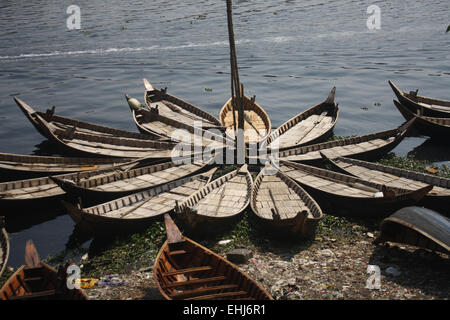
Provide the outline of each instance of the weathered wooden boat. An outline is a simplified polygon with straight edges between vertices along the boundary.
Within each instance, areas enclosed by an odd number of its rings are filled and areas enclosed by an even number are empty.
[[[157,135],[146,135],[134,132],[126,131],[87,122],[73,119],[56,115],[55,112],[55,107],[46,110],[46,112],[37,111],[20,99],[15,97],[14,100],[21,110],[37,130],[46,138],[50,139],[47,131],[40,123],[37,119],[37,116],[42,117],[45,121],[62,130],[63,131],[75,129],[76,132],[89,134],[91,135],[120,137],[125,138],[146,140],[147,139],[161,139],[161,137]]]
[[[407,93],[398,88],[392,81],[389,81],[389,84],[400,102],[402,104],[414,113],[420,110],[422,115],[430,117],[437,117],[450,118],[450,101],[440,100],[421,96],[417,96],[418,90]]]
[[[127,158],[120,159],[114,158],[78,158],[62,157],[48,156],[24,155],[4,153],[0,153],[0,176],[10,176],[14,177],[19,176],[24,176],[33,177],[54,175],[75,172],[109,168],[115,166],[130,162],[133,159]]]
[[[385,185],[388,187],[399,187],[404,189],[413,190],[430,185],[434,188],[427,194],[421,203],[433,209],[442,209],[447,211],[450,200],[450,179],[429,174],[421,173],[380,164],[342,157],[331,159],[324,155],[325,160],[339,170],[346,174],[352,175],[365,180]]]
[[[309,238],[313,236],[318,222],[322,217],[322,210],[313,198],[301,187],[294,181],[280,171],[266,166],[255,179],[254,185],[251,196],[250,203],[253,212],[268,225],[277,229],[277,233],[281,235],[295,236],[301,238]]]
[[[177,163],[170,161],[152,165],[131,169],[127,168],[123,169],[118,168],[93,177],[75,181],[56,177],[50,177],[56,184],[73,198],[80,198],[87,203],[106,201],[114,199],[135,193],[180,179],[189,175],[193,175],[206,167],[209,163],[202,161],[195,161],[188,159],[187,163],[183,162]]]
[[[216,226],[220,227],[235,219],[245,210],[249,203],[253,182],[252,176],[248,170],[247,165],[243,165],[240,169],[233,171],[218,178],[205,186],[190,196],[175,208],[177,215],[187,228],[194,230],[199,230],[203,233],[213,229],[217,231]]]
[[[416,114],[402,104],[394,100],[395,105],[405,119],[408,120],[416,118],[414,126],[418,131],[424,135],[429,136],[436,140],[440,140],[444,142],[448,142],[448,138],[450,135],[450,117],[448,118],[427,117],[420,114]]]
[[[324,141],[331,135],[338,118],[338,106],[334,100],[336,88],[334,87],[326,100],[300,113],[283,124],[271,133],[261,144],[261,148],[266,148],[270,149],[275,148],[279,150],[313,144]]]
[[[2,216],[0,216],[0,278],[3,273],[6,267],[8,262],[10,249],[9,238],[5,228],[5,218]]]
[[[159,90],[154,88],[147,79],[143,79],[145,88],[144,100],[146,105],[149,110],[157,109],[159,114],[165,117],[176,120],[178,122],[187,124],[194,127],[195,122],[201,122],[203,129],[211,129],[224,130],[219,120],[207,112],[194,105],[180,99],[167,93],[167,88],[161,89]]]
[[[76,206],[64,201],[63,204],[72,218],[77,224],[79,228],[94,234],[101,235],[109,235],[112,233],[125,233],[144,229],[156,220],[161,219],[162,215],[173,210],[177,201],[180,202],[207,184],[216,170],[216,167],[206,172],[184,178],[164,184],[105,203],[83,209],[80,205]]]
[[[209,127],[210,131],[206,130],[202,127],[204,123],[199,120],[197,121],[198,126],[191,125],[189,121],[181,122],[174,115],[166,114],[161,114],[158,107],[144,108],[139,101],[126,95],[126,99],[132,113],[132,116],[139,130],[143,133],[154,133],[172,140],[172,141],[183,142],[187,144],[199,144],[202,146],[208,146],[211,148],[223,148],[226,142],[226,138],[220,130]]]
[[[40,261],[38,254],[32,242],[28,240],[25,251],[25,265],[22,266],[11,276],[0,290],[0,300],[88,300],[88,297],[82,289],[69,289],[67,283],[67,272],[65,267],[61,267],[58,271],[44,262]]]
[[[266,139],[271,131],[271,122],[269,117],[262,107],[255,102],[255,97],[251,98],[251,99],[246,96],[243,96],[244,120],[244,139],[246,144],[251,144],[258,143]],[[235,139],[234,123],[233,118],[235,117],[236,125],[236,129],[238,124],[238,110],[235,111],[235,116],[233,116],[232,98],[230,98],[221,109],[219,118],[223,126],[226,127],[226,133],[229,138],[233,140]]]
[[[162,295],[169,300],[219,300],[223,299],[268,300],[273,300],[272,296],[260,285],[237,267],[222,257],[203,246],[182,235],[170,216],[167,213],[164,217],[166,225],[167,240],[161,248],[156,258],[154,268],[154,279]]]
[[[368,181],[328,170],[297,163],[280,160],[280,170],[301,185],[312,196],[316,199],[323,210],[330,214],[348,216],[358,216],[362,217],[371,216],[381,216],[389,214],[400,208],[417,203],[433,188],[433,186],[417,187],[413,190],[406,189],[398,187],[388,187],[382,184]]]
[[[325,142],[312,145],[289,149],[279,152],[276,156],[284,160],[297,162],[316,163],[321,160],[320,152],[325,153],[329,158],[334,158],[338,156],[343,156],[365,160],[375,160],[383,156],[398,145],[403,139],[414,122],[415,118],[394,129],[366,135]],[[268,151],[267,155],[260,155],[258,159],[250,159],[254,162],[258,160],[263,163],[267,161],[272,156]]]
[[[64,130],[48,122],[40,116],[36,114],[35,119],[40,125],[42,130],[46,132],[47,138],[58,147],[69,153],[100,156],[106,157],[133,158],[146,158],[158,160],[170,158],[176,145],[175,143],[164,142],[155,140],[150,140],[136,139],[121,137],[89,134],[87,133],[77,132],[76,127],[69,128]]]
[[[374,240],[375,244],[387,242],[387,241],[415,246],[435,251],[439,251],[448,254],[450,250],[450,220],[436,212],[426,208],[412,206],[414,207],[406,207],[399,210],[392,215],[382,221],[380,228],[380,234],[378,238]]]

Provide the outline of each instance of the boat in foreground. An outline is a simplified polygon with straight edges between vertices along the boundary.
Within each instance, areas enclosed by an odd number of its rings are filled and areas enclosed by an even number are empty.
[[[183,236],[168,213],[164,217],[166,226],[167,238],[156,258],[154,268],[154,279],[161,294],[168,300],[219,300],[223,299],[264,300],[273,300],[272,296],[265,289],[236,266],[217,254],[188,238]]]
[[[406,207],[399,210],[392,215],[382,221],[380,228],[380,234],[378,238],[374,240],[375,244],[387,242],[387,241],[415,246],[435,251],[439,251],[448,254],[450,251],[450,220],[436,212],[422,207]]]
[[[28,241],[26,245],[25,254],[25,265],[22,266],[11,276],[0,290],[0,300],[88,300],[88,297],[82,289],[69,289],[68,285],[66,268],[62,267],[57,271],[52,267],[45,263],[40,261],[38,254],[32,242]]]
[[[3,273],[7,265],[7,264],[9,257],[10,247],[9,238],[5,228],[5,218],[2,216],[0,216],[0,278]]]

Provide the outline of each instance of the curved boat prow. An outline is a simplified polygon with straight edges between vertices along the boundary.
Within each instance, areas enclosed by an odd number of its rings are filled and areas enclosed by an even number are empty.
[[[174,244],[182,242],[186,241],[185,240],[182,234],[175,223],[174,222],[171,217],[167,212],[164,216],[164,218],[166,230],[168,242],[170,244]]]
[[[143,78],[144,85],[146,90],[148,91],[152,91],[155,90],[149,81],[145,78]]]
[[[336,87],[334,86],[331,91],[329,95],[325,101],[325,103],[334,104],[335,100],[334,102],[335,99]]]
[[[35,268],[40,266],[40,259],[36,249],[34,245],[33,241],[29,240],[26,244],[25,253],[25,264],[27,268]]]

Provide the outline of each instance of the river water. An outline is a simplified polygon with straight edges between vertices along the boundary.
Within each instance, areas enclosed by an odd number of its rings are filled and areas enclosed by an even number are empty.
[[[0,5],[0,152],[31,154],[49,152],[38,145],[44,141],[15,105],[12,96],[17,96],[39,110],[56,106],[58,114],[128,130],[136,130],[124,97],[125,92],[142,100],[143,94],[142,78],[148,78],[155,87],[168,87],[169,92],[201,107],[216,116],[230,94],[229,55],[225,1],[192,0],[182,1],[75,1],[80,9],[80,29],[69,30],[67,21],[73,14],[66,11],[73,1],[4,0]],[[336,99],[340,107],[340,118],[335,129],[335,135],[358,135],[398,127],[404,120],[392,103],[394,95],[386,81],[392,80],[405,90],[420,89],[419,94],[449,100],[450,68],[450,33],[444,33],[450,22],[450,2],[446,0],[422,1],[403,0],[385,1],[272,1],[243,1],[234,1],[234,21],[240,77],[247,95],[256,95],[256,100],[268,113],[274,127],[303,110],[324,100],[333,86],[337,87]],[[67,215],[54,216],[56,208],[47,208],[48,219],[39,219],[30,207],[29,214],[35,219],[21,218],[8,225],[11,233],[11,250],[10,265],[17,266],[23,263],[25,240],[33,239],[42,257],[64,250],[74,225]],[[426,142],[426,138],[406,138],[394,151],[401,156],[415,151],[418,158],[430,159],[439,163],[448,163],[450,156],[446,148]],[[366,13],[371,4],[380,8],[380,29],[369,30],[367,20],[374,12]]]

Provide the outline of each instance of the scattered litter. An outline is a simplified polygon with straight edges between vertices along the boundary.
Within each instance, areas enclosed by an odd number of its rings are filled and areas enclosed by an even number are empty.
[[[226,239],[228,240],[222,240],[217,243],[220,245],[225,245],[233,241],[230,239]]]
[[[94,287],[99,281],[99,279],[91,278],[83,278],[85,279],[80,279],[80,287],[83,289],[90,289]]]
[[[367,232],[367,236],[371,238],[374,238],[374,234],[370,232]]]
[[[438,170],[432,167],[427,169],[426,169],[428,173],[435,174],[439,173],[438,172]]]
[[[97,284],[99,287],[114,286],[127,285],[128,283],[128,281],[121,280],[116,273],[112,275],[108,275],[100,279]]]
[[[396,277],[402,274],[401,273],[398,269],[397,269],[393,267],[390,267],[386,268],[385,272],[387,272],[385,273],[394,277]]]

